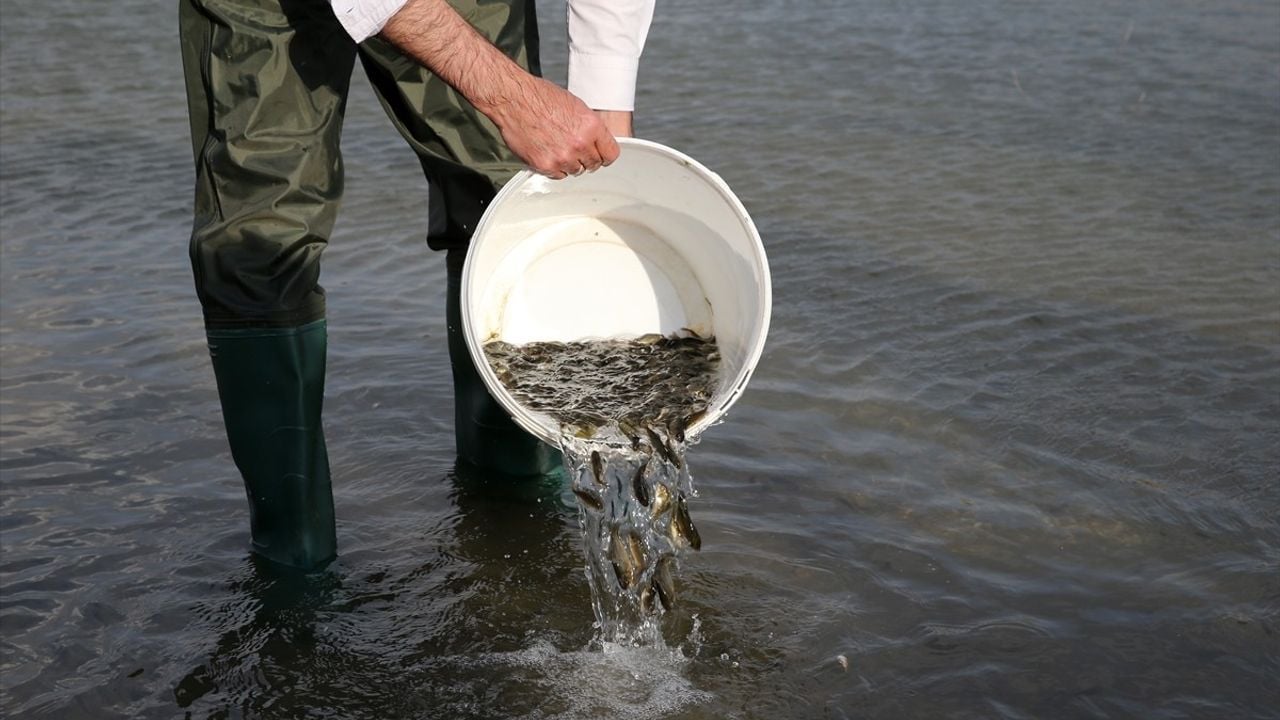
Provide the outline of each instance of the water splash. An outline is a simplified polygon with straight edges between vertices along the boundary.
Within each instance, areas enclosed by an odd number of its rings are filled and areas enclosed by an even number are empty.
[[[685,675],[691,658],[680,648],[669,648],[663,645],[639,647],[606,642],[598,649],[562,651],[545,639],[536,639],[529,647],[512,652],[483,655],[479,658],[466,657],[465,662],[501,667],[516,676],[528,673],[527,681],[540,688],[547,702],[537,710],[512,715],[527,720],[554,718],[561,720],[586,720],[592,718],[616,718],[628,720],[648,720],[668,717],[684,708],[709,701],[712,695],[695,687]]]
[[[591,590],[599,644],[654,645],[662,643],[660,620],[676,601],[680,557],[687,549],[700,547],[700,538],[688,514],[687,500],[696,495],[687,463],[682,462],[686,444],[674,441],[667,447],[679,464],[668,460],[646,445],[635,448],[612,446],[601,441],[566,438],[562,443],[566,466],[579,502],[588,580]]]

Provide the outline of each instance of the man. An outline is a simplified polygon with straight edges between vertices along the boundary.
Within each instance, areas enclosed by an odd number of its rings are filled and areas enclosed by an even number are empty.
[[[619,151],[613,136],[630,135],[636,69],[652,13],[652,0],[569,0],[570,92],[540,78],[534,0],[238,0],[181,0],[180,25],[197,179],[191,257],[230,447],[248,493],[253,551],[277,563],[312,570],[336,555],[332,493],[321,421],[326,342],[324,293],[318,282],[320,256],[334,224],[343,183],[339,140],[350,78],[357,56],[392,122],[418,155],[429,183],[429,246],[447,251],[449,347],[454,371],[457,447],[461,460],[512,475],[542,475],[559,464],[557,453],[517,427],[483,387],[460,335],[459,281],[468,238],[497,189],[525,165],[554,179],[594,170],[615,160]]]

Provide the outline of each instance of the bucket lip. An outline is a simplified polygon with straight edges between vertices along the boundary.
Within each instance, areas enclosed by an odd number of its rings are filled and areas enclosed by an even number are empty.
[[[761,355],[769,331],[772,312],[772,286],[771,273],[761,237],[745,206],[720,176],[695,159],[671,147],[649,140],[621,137],[616,139],[621,148],[633,148],[669,157],[692,169],[696,174],[711,185],[731,207],[752,241],[751,250],[761,273],[761,301],[763,312],[758,340],[748,350],[743,366],[731,381],[729,391],[720,404],[686,431],[690,437],[696,437],[709,426],[717,423],[742,394],[752,375]],[[496,376],[471,325],[472,285],[470,274],[474,266],[473,260],[480,243],[476,241],[482,237],[505,200],[518,192],[532,179],[540,178],[551,183],[557,182],[528,169],[519,172],[503,186],[488,205],[474,231],[465,256],[460,293],[462,331],[471,359],[487,389],[522,428],[551,445],[558,445],[559,435],[550,435],[546,427],[534,421],[532,414],[513,400]]]

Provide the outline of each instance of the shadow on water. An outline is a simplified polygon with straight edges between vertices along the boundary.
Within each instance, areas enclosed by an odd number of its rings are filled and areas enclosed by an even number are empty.
[[[446,476],[456,512],[423,553],[426,559],[376,571],[348,569],[341,559],[323,573],[303,574],[250,557],[235,571],[223,596],[196,609],[205,636],[216,637],[209,655],[180,677],[171,690],[177,705],[191,717],[299,717],[334,713],[351,718],[513,718],[666,717],[674,710],[707,699],[684,678],[687,661],[678,651],[663,649],[587,650],[592,638],[592,618],[576,520],[564,503],[562,481],[512,483],[460,466]]]
[[[342,585],[341,577],[331,571],[305,574],[250,555],[228,587],[232,599],[214,615],[213,622],[230,627],[221,634],[210,657],[185,675],[172,691],[179,708],[188,709],[201,700],[251,714],[261,714],[270,706],[282,711],[299,705],[297,694],[308,690],[307,684],[299,683],[291,668],[316,665],[319,641],[316,632],[321,613],[331,606]],[[261,691],[272,688],[270,695]]]
[[[591,616],[585,597],[574,604],[552,595],[564,584],[586,587],[576,571],[576,547],[569,541],[558,480],[515,483],[460,466],[446,476],[455,508],[451,521],[432,539],[437,547],[424,550],[425,561],[376,570],[347,568],[341,558],[323,572],[306,574],[249,556],[227,582],[226,595],[195,613],[218,636],[209,657],[185,674],[172,689],[177,706],[197,716],[293,717],[339,711],[342,717],[490,717],[493,707],[519,709],[522,703],[537,702],[538,694],[522,689],[520,679],[486,658],[523,650],[533,635],[545,642],[585,645]],[[579,605],[577,614],[552,608]],[[536,681],[537,669],[526,671]]]

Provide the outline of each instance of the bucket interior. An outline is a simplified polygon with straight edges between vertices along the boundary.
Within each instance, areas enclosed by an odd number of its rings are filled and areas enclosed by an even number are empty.
[[[554,421],[524,408],[509,395],[491,371],[480,347],[494,339],[514,343],[630,338],[653,332],[665,335],[686,331],[715,336],[721,352],[721,381],[707,414],[690,432],[694,434],[717,420],[742,391],[760,353],[768,325],[771,302],[768,270],[760,240],[742,206],[718,177],[671,149],[642,141],[624,141],[620,160],[594,173],[556,181],[526,172],[517,176],[499,194],[478,227],[467,257],[463,283],[464,333],[485,384],[521,425],[550,443],[557,441]]]

